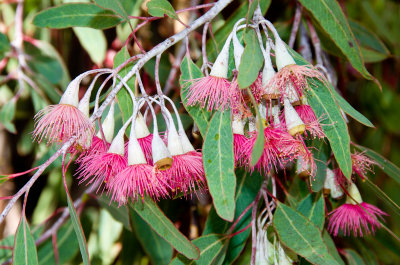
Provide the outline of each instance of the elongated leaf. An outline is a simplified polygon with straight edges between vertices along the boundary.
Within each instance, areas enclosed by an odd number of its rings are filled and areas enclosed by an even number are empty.
[[[245,48],[243,53],[241,57],[241,62],[239,67],[238,78],[237,77],[238,84],[241,89],[248,87],[257,79],[260,70],[263,64],[263,55],[261,51],[260,45],[259,45],[257,36],[254,30],[247,30],[244,36]]]
[[[329,87],[326,87],[320,80],[314,79],[309,83],[311,87],[307,92],[307,98],[317,117],[320,117],[324,120],[321,122],[322,128],[328,139],[332,150],[341,170],[347,178],[350,178],[352,171],[350,151],[350,137],[348,133],[347,125],[342,116],[339,108],[335,101],[332,92],[333,88],[329,83]],[[302,65],[308,64],[308,62],[297,53],[291,49],[289,49],[297,64]]]
[[[25,214],[23,214],[21,218],[20,223],[17,229],[14,245],[13,260],[13,264],[18,265],[34,265],[38,264],[37,250],[36,249],[35,241],[30,231],[29,226],[26,220]]]
[[[137,237],[141,244],[143,248],[150,258],[153,264],[157,264],[164,265],[168,264],[172,257],[173,251],[172,247],[161,237],[153,231],[145,221],[132,209],[130,212],[132,219],[132,226],[134,229]]]
[[[330,38],[346,57],[355,69],[359,72],[366,78],[371,80],[373,78],[364,66],[364,64],[359,47],[350,28],[346,18],[342,11],[338,2],[329,0],[300,0],[300,2],[313,16],[328,35]]]
[[[343,253],[346,258],[349,265],[365,265],[365,263],[361,256],[358,253],[351,249],[345,249],[344,248]]]
[[[314,148],[312,151],[317,167],[317,170],[315,178],[311,178],[310,183],[311,189],[315,192],[319,192],[323,188],[326,176],[327,162],[330,156],[330,151],[328,145],[322,140],[317,138],[312,140],[312,145]]]
[[[394,164],[379,154],[372,150],[368,148],[358,145],[354,145],[357,149],[363,152],[363,154],[367,156],[376,162],[377,164],[386,174],[397,182],[400,183],[400,169]]]
[[[112,10],[116,13],[120,15],[127,20],[129,19],[128,16],[127,10],[130,10],[132,5],[131,3],[134,1],[128,0],[95,0],[95,1],[98,5],[107,9],[111,9]]]
[[[67,199],[69,212],[70,214],[71,219],[75,232],[77,239],[78,239],[80,251],[84,265],[88,265],[90,264],[89,257],[86,240],[80,221],[76,211],[74,207],[74,204],[71,198],[68,190],[66,190]]]
[[[186,98],[188,89],[194,80],[203,77],[201,70],[195,65],[191,59],[185,56],[181,64],[181,75],[179,80],[181,88],[181,98],[184,106],[187,111],[193,119],[197,125],[203,137],[205,136],[210,118],[211,118],[211,113],[202,108],[198,106],[187,106],[187,100]]]
[[[179,254],[173,259],[170,265],[177,265],[181,264],[190,265],[203,265],[220,264],[220,261],[223,260],[226,250],[225,244],[228,240],[226,236],[214,234],[203,236],[194,240],[193,242],[200,250],[200,258],[197,260],[190,260],[183,256],[184,255]]]
[[[75,256],[79,250],[79,244],[77,240],[71,220],[68,220],[57,232],[57,245],[59,260],[59,264],[65,264]],[[40,265],[51,265],[55,264],[55,260],[53,246],[51,239],[49,239],[39,248],[38,252],[38,256]]]
[[[238,20],[246,16],[249,8],[249,2],[245,1],[244,3],[239,6],[236,10],[225,22],[223,27],[216,31],[214,35],[215,39],[211,39],[207,41],[207,46],[206,44],[208,60],[214,61],[218,54],[218,52],[231,32],[234,25]],[[260,2],[260,7],[263,14],[265,14],[271,4],[271,0],[264,0]]]
[[[178,251],[190,259],[197,259],[199,256],[199,252],[198,248],[193,245],[174,225],[164,214],[151,198],[146,197],[143,201],[143,203],[138,203],[130,204],[130,207],[135,210],[138,215],[160,236],[165,239],[168,243]]]
[[[279,202],[277,209],[274,214],[273,224],[281,242],[296,253],[303,257],[313,264],[328,264],[335,265],[339,264],[330,254],[327,247],[322,238],[321,231],[310,221],[293,209]]]
[[[233,221],[235,210],[235,199],[236,177],[234,171],[233,136],[231,125],[230,111],[220,111],[215,113],[210,122],[204,142],[203,147],[203,163],[207,181],[210,193],[213,199],[213,204],[218,214],[221,218],[229,221]]]
[[[393,201],[389,196],[376,185],[367,178],[366,178],[364,183],[368,184],[368,185],[377,195],[378,196],[390,207],[392,208],[394,212],[400,216],[400,206]]]
[[[243,212],[254,200],[261,187],[263,177],[257,172],[252,173],[248,172],[243,168],[239,168],[236,172],[237,178],[237,183],[235,199],[236,203],[235,218],[236,220]],[[251,231],[249,229],[234,236],[229,240],[227,253],[223,264],[231,264],[238,258],[244,247]],[[212,233],[223,234],[227,231],[232,224],[220,218],[217,214],[214,207],[212,208],[208,216],[205,227],[203,231],[203,235],[212,234]],[[251,220],[251,210],[244,214],[232,232],[235,233],[247,227]]]
[[[327,231],[328,230],[324,230],[322,234],[324,242],[325,242],[328,248],[329,253],[331,254],[340,265],[345,265],[345,264],[338,252],[334,242],[331,237]]]
[[[343,110],[346,113],[359,122],[369,127],[374,127],[374,125],[363,115],[351,106],[335,89],[330,90],[333,94],[337,103]]]
[[[386,47],[380,39],[371,31],[359,23],[353,20],[349,20],[349,24],[352,31],[360,46],[361,52],[366,63],[367,62],[377,62],[385,59],[390,56],[390,53]]]
[[[130,226],[129,209],[125,206],[119,206],[115,201],[111,201],[104,195],[97,197],[99,204],[109,212],[114,219],[122,223],[127,230],[132,231],[131,224]]]
[[[38,13],[33,20],[33,24],[40,27],[58,28],[77,27],[88,27],[98,29],[104,29],[118,25],[122,20],[119,16],[110,10],[106,10],[92,3],[69,3],[46,9]]]
[[[10,100],[1,108],[0,113],[0,121],[8,131],[12,133],[16,133],[16,129],[12,121],[14,118],[16,106],[16,101],[14,100]]]
[[[251,91],[248,87],[247,89],[248,93],[249,94],[256,113],[257,120],[259,131],[258,129],[257,137],[252,150],[251,157],[250,166],[255,166],[258,162],[261,157],[264,150],[265,143],[264,124],[262,120],[261,116],[259,112],[258,106],[253,95],[252,95]]]
[[[11,47],[8,39],[6,35],[2,33],[0,33],[0,60],[2,60],[3,59],[6,52],[10,51]]]
[[[151,0],[151,1],[147,3],[147,6],[149,14],[155,17],[162,17],[165,15],[169,16],[171,18],[175,19],[179,19],[174,9],[170,3],[166,0]]]
[[[324,225],[325,215],[325,207],[324,200],[323,196],[318,195],[314,194],[310,194],[305,198],[303,199],[297,207],[297,211],[301,213],[322,230]]]
[[[92,61],[98,65],[101,65],[105,59],[107,47],[107,41],[104,34],[101,30],[98,30],[90,28],[82,28],[74,28],[73,29],[81,44],[85,50],[89,55]]]

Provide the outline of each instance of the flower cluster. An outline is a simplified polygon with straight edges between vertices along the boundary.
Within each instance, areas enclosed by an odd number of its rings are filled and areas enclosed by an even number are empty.
[[[210,111],[230,109],[232,117],[232,128],[234,136],[234,145],[235,165],[244,166],[252,171],[257,170],[264,174],[279,168],[284,169],[287,164],[297,159],[302,162],[300,170],[309,176],[315,177],[316,166],[311,152],[304,142],[304,138],[324,138],[325,136],[318,118],[308,103],[307,98],[307,92],[310,88],[314,78],[326,82],[325,77],[311,65],[298,65],[289,52],[273,26],[269,21],[263,20],[253,25],[239,25],[245,21],[241,19],[235,25],[213,65],[209,75],[195,80],[187,80],[192,82],[187,91],[187,101],[189,106],[197,105]],[[239,31],[249,27],[254,28],[259,38],[259,42],[264,58],[264,67],[248,90],[240,89],[238,83],[238,71],[244,49],[237,36]],[[261,157],[255,165],[251,165],[251,157],[257,137],[260,132],[264,134],[265,142]],[[275,43],[266,34],[267,40],[264,47],[259,29],[259,24],[269,27],[274,35]],[[235,67],[232,78],[228,79],[229,46],[233,43]],[[274,46],[276,66],[276,72],[271,59],[271,50]],[[258,119],[262,119],[264,128],[259,128],[255,125]],[[249,107],[249,97],[254,97],[255,101],[253,108]],[[257,107],[259,117],[252,114]]]
[[[115,105],[115,99],[111,102],[108,113],[95,136],[95,125],[89,120],[89,101],[91,89],[87,91],[85,95],[79,102],[78,95],[81,76],[73,80],[65,92],[59,104],[47,107],[36,116],[36,125],[32,136],[39,142],[47,139],[47,144],[64,143],[75,136],[74,145],[67,151],[75,154],[81,152],[76,161],[79,165],[76,175],[82,183],[97,185],[98,190],[105,191],[110,195],[112,200],[116,201],[121,205],[126,203],[129,199],[133,201],[149,196],[156,200],[169,197],[181,192],[186,195],[197,189],[206,189],[206,183],[202,161],[202,154],[194,149],[185,132],[177,110],[172,100],[163,95],[148,97],[138,74],[137,75],[138,82],[144,96],[140,98],[135,98],[129,87],[125,87],[131,95],[134,106],[132,115],[124,124],[114,137],[115,123],[114,111]],[[161,134],[158,130],[156,116],[153,104],[159,105],[167,126],[166,132]],[[178,131],[171,115],[164,102],[170,102],[178,119]],[[145,121],[149,109],[153,118],[153,133],[150,132]],[[126,140],[126,134],[130,128],[129,140]],[[144,117],[142,113],[142,109],[146,109]]]

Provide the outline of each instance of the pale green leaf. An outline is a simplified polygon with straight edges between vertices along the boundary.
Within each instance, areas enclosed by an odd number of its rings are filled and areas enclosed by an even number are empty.
[[[229,221],[233,221],[235,210],[235,196],[236,178],[234,170],[233,135],[231,125],[230,111],[218,111],[213,116],[210,122],[203,145],[203,163],[207,181],[210,193],[213,199],[213,204],[218,214],[221,218]]]
[[[326,264],[335,265],[339,264],[335,259],[328,251],[328,249],[322,238],[321,232],[316,225],[293,209],[286,205],[279,203],[274,214],[273,224],[276,231],[278,233],[279,239],[284,245],[313,264],[320,265],[318,264],[325,265]]]
[[[148,13],[153,16],[156,17],[162,17],[165,15],[169,16],[171,18],[175,19],[179,19],[174,9],[170,3],[166,0],[151,0],[151,1],[147,3]]]
[[[15,238],[14,246],[13,259],[13,265],[34,265],[38,264],[37,250],[36,249],[35,241],[30,231],[29,225],[27,223],[25,214],[23,214],[21,218],[20,223],[18,226]]]
[[[80,42],[82,46],[89,55],[91,59],[94,63],[98,65],[102,65],[106,55],[107,46],[107,42],[103,31],[90,28],[77,27],[73,29]]]
[[[80,27],[88,27],[98,29],[103,29],[112,27],[118,25],[122,20],[119,16],[110,10],[106,10],[92,3],[68,3],[46,9],[38,13],[33,20],[33,24],[40,27],[57,28]]]
[[[138,202],[130,205],[130,206],[153,230],[179,252],[186,256],[187,258],[192,259],[197,259],[199,256],[199,252],[198,248],[193,245],[174,225],[164,214],[151,198],[145,197],[142,203]]]

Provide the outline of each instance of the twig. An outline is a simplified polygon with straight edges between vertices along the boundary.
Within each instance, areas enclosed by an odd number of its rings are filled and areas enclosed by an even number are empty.
[[[311,19],[307,19],[307,24],[310,31],[311,39],[312,42],[315,50],[316,59],[317,65],[319,65],[323,66],[322,56],[322,52],[321,45],[319,38],[313,25],[310,20]]]
[[[99,108],[93,114],[90,119],[91,123],[100,117],[110,102],[114,99],[116,95],[127,81],[132,78],[137,71],[143,67],[143,65],[156,55],[160,54],[176,43],[184,38],[191,32],[205,23],[210,21],[224,9],[232,0],[219,0],[209,11],[189,25],[189,27],[163,41],[148,52],[140,59],[136,63],[118,85],[114,88],[112,90]],[[29,189],[48,166],[53,162],[75,142],[76,136],[73,136],[56,151],[46,162],[42,164],[31,178],[13,197],[0,215],[0,224],[4,221],[5,217],[22,194],[23,194]]]
[[[255,265],[255,261],[257,248],[257,228],[256,224],[257,216],[258,203],[261,197],[261,190],[260,190],[256,197],[256,198],[253,205],[252,214],[252,218],[251,222],[252,228],[252,248],[251,261],[251,265]]]
[[[301,20],[302,12],[302,6],[301,4],[297,2],[297,4],[294,19],[291,33],[288,45],[291,48],[293,48],[299,28]]]
[[[311,63],[312,61],[312,53],[311,48],[309,42],[309,37],[306,30],[304,25],[301,22],[300,31],[300,44],[299,51],[302,56],[309,62]]]

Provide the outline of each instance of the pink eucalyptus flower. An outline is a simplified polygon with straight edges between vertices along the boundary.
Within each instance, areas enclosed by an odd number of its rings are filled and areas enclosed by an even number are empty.
[[[211,76],[199,78],[200,79],[190,80],[194,83],[188,88],[187,99],[187,105],[192,106],[199,104],[202,108],[206,107],[208,111],[215,110],[219,109],[224,110],[229,106],[237,102],[237,98],[238,92],[231,84],[226,78]]]
[[[88,157],[96,154],[103,153],[107,152],[110,146],[110,143],[107,142],[100,138],[96,136],[94,136],[92,142],[90,146],[86,151],[82,152],[78,158],[77,157],[76,162],[80,163],[83,159],[84,157]],[[86,162],[88,162],[87,159]]]
[[[120,172],[127,167],[127,161],[126,157],[118,154],[105,152],[101,152],[83,157],[80,162],[80,165],[76,173],[79,174],[80,183],[87,181],[87,185],[94,182],[97,186],[104,182],[106,183]]]
[[[64,142],[71,138],[73,135],[77,135],[77,143],[84,145],[90,142],[95,132],[93,124],[89,120],[80,110],[74,106],[66,104],[59,104],[57,105],[51,105],[44,108],[35,115],[35,127],[33,133],[33,139],[39,143],[44,139],[47,139],[47,144],[60,143]],[[86,148],[86,145],[81,147]]]
[[[279,165],[282,169],[286,163],[293,160],[297,157],[299,150],[302,147],[300,142],[292,137],[292,136],[285,131],[277,127],[268,126],[268,127],[264,129],[265,140],[263,153],[260,158],[255,167],[260,173],[265,172],[269,172],[273,168],[277,169]],[[243,147],[243,151],[249,163],[251,159],[251,154],[257,137],[257,133],[253,133],[247,143]],[[251,170],[255,170],[252,167]]]
[[[128,166],[107,183],[108,193],[112,195],[112,200],[117,201],[121,206],[128,202],[129,196],[133,201],[145,198],[143,196],[149,196],[156,200],[168,197],[168,184],[164,181],[160,174],[156,174],[152,166],[145,164],[135,164]]]
[[[193,151],[181,155],[177,155],[173,156],[173,162],[171,168],[163,172],[164,178],[168,180],[170,184],[172,191],[175,192],[181,191],[186,195],[196,190],[196,186],[200,189],[204,189],[207,187],[203,165],[201,152]]]
[[[234,140],[234,150],[235,166],[244,166],[246,163],[246,155],[244,152],[244,148],[249,140],[247,137],[241,134],[233,134]]]
[[[342,205],[330,213],[330,218],[328,227],[328,231],[335,236],[338,236],[339,230],[343,231],[345,236],[349,236],[352,232],[355,237],[359,236],[363,237],[364,233],[367,234],[374,233],[376,229],[381,227],[378,221],[378,218],[383,219],[383,216],[389,215],[378,208],[368,203],[362,202],[360,205],[348,203]]]
[[[321,139],[325,137],[326,137],[321,127],[320,120],[316,116],[314,112],[310,106],[308,105],[302,104],[304,105],[295,106],[295,110],[299,115],[302,120],[305,124],[305,134],[310,133],[310,134],[313,138],[317,137]]]
[[[352,164],[352,168],[353,174],[355,173],[360,176],[363,181],[366,177],[367,172],[373,172],[372,167],[372,166],[376,164],[376,162],[372,160],[367,157],[362,153],[357,152],[351,155]]]

